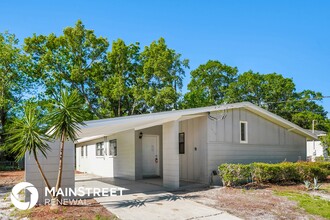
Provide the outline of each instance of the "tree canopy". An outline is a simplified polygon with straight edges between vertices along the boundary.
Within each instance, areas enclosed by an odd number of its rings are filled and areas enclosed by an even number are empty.
[[[84,98],[86,106],[86,111],[91,114],[85,117],[93,118],[94,114],[98,119],[103,117],[97,110],[97,92],[95,88],[95,82],[92,77],[99,74],[101,64],[105,61],[106,53],[109,44],[106,38],[96,36],[93,30],[87,30],[80,20],[74,27],[68,27],[63,30],[63,35],[59,36],[52,34],[47,36],[43,35],[34,35],[25,39],[24,51],[32,57],[34,68],[34,74],[40,78],[42,85],[45,90],[44,94],[49,97],[52,97],[60,92],[60,90],[65,88],[79,91],[80,96]]]
[[[38,103],[42,114],[47,115],[52,111],[52,103],[64,88],[70,93],[77,90],[77,98],[83,102],[81,109],[83,120],[87,120],[122,116],[176,109],[198,107],[245,101],[249,101],[270,111],[307,129],[311,128],[313,119],[317,121],[315,129],[330,131],[330,123],[325,110],[320,103],[322,96],[321,92],[309,90],[297,91],[294,81],[278,73],[270,73],[262,74],[251,70],[239,74],[238,68],[223,63],[217,60],[210,60],[190,72],[191,78],[187,86],[188,91],[182,95],[183,81],[186,72],[189,68],[189,60],[182,58],[181,54],[167,45],[165,39],[161,37],[148,45],[141,47],[139,42],[127,43],[120,38],[109,43],[108,39],[98,35],[93,30],[87,29],[80,19],[73,27],[66,27],[59,36],[53,33],[46,35],[34,34],[24,39],[24,44],[20,45],[15,35],[6,32],[0,34],[0,144],[5,142],[6,128],[13,124],[14,118],[22,118],[24,114],[18,107],[23,106],[26,101]]]
[[[0,33],[0,145],[5,144],[6,130],[11,122],[10,121],[21,112],[17,107],[26,99],[25,94],[32,91],[30,91],[33,81],[32,75],[31,75],[29,70],[30,66],[30,58],[23,53],[18,40],[15,36],[15,35],[7,32],[3,33]]]
[[[230,85],[235,82],[237,78],[238,70],[236,67],[232,67],[214,60],[210,60],[205,64],[201,65],[196,69],[191,72],[191,80],[188,86],[189,92],[186,93],[184,97],[184,104],[183,104],[185,108],[198,107],[221,104],[226,100],[227,91]]]

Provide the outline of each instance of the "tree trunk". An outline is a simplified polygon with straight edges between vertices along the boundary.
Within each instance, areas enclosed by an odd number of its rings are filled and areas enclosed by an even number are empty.
[[[118,117],[122,116],[121,115],[121,101],[119,98],[118,103]]]
[[[42,169],[38,159],[36,153],[34,153],[34,157],[38,167],[40,173],[44,181],[44,182],[49,190],[51,190],[50,184],[49,183]],[[54,198],[53,194],[52,196],[51,194],[52,199]]]
[[[57,193],[61,186],[62,176],[63,168],[64,150],[65,135],[65,131],[63,131],[61,137],[60,150],[59,163],[59,167],[57,181],[55,189],[56,193]],[[58,205],[61,200],[60,196],[56,196],[57,202],[56,200],[56,205],[54,204],[56,206]]]
[[[6,117],[7,113],[6,115],[6,111],[4,107],[3,106],[0,110],[0,119],[1,127],[0,140],[0,144],[6,143],[5,142],[5,131]]]

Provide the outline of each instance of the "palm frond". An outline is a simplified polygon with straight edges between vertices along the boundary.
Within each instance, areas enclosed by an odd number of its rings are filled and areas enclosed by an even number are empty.
[[[60,98],[53,103],[53,110],[49,116],[48,119],[52,127],[49,132],[54,139],[60,139],[63,135],[67,138],[73,141],[76,140],[77,136],[80,131],[81,126],[85,125],[83,121],[84,120],[83,116],[83,104],[77,91],[73,91],[70,95],[67,90],[61,90]]]
[[[18,160],[23,159],[27,151],[30,155],[32,153],[37,153],[39,150],[46,158],[47,153],[50,149],[47,143],[50,137],[46,136],[40,127],[41,122],[38,117],[38,113],[34,107],[28,103],[24,109],[24,114],[22,118],[15,118],[8,132],[8,137],[7,146],[13,153],[17,155],[16,158]]]

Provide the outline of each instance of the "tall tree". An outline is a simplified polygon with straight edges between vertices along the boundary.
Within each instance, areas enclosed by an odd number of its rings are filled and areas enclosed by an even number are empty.
[[[185,74],[184,68],[189,68],[189,61],[186,59],[181,60],[181,54],[177,54],[175,50],[168,48],[163,38],[161,38],[157,41],[153,41],[150,45],[145,47],[140,56],[142,68],[142,77],[140,81],[143,87],[139,88],[139,92],[140,96],[139,99],[144,101],[148,111],[154,112],[168,110],[178,107],[176,106],[181,94],[180,92],[182,88],[182,80]]]
[[[251,102],[260,106],[265,106],[267,103],[267,107],[272,111],[276,111],[276,107],[278,107],[278,104],[284,101],[292,100],[294,97],[295,86],[292,79],[284,78],[282,75],[274,73],[270,74],[260,74],[249,71],[239,75],[237,80],[230,85],[227,94],[227,102],[238,102],[247,101]]]
[[[321,142],[321,144],[323,147],[324,151],[326,151],[329,157],[330,155],[330,132],[325,136],[320,138]]]
[[[100,74],[95,77],[97,86],[100,91],[99,101],[101,113],[107,117],[127,115],[134,113],[134,108],[137,104],[133,96],[133,90],[137,85],[137,81],[140,73],[139,68],[139,52],[140,48],[138,43],[126,45],[124,41],[120,39],[113,42],[111,51],[107,55],[103,74]]]
[[[0,145],[5,144],[5,130],[8,124],[10,117],[17,113],[16,109],[23,100],[24,95],[27,93],[31,82],[31,78],[28,71],[29,63],[29,57],[23,54],[21,49],[18,45],[18,41],[14,34],[7,33],[0,33]]]
[[[228,88],[230,84],[236,80],[238,71],[236,67],[232,67],[214,60],[210,60],[205,64],[201,65],[196,69],[191,72],[191,80],[187,87],[189,91],[185,94],[184,99],[184,107],[187,108],[207,106],[219,104],[223,103],[226,97],[226,93]]]
[[[52,104],[53,108],[48,118],[49,123],[51,126],[49,132],[54,139],[60,140],[60,144],[59,165],[57,181],[55,186],[56,196],[55,200],[51,204],[56,206],[60,201],[60,198],[56,195],[61,186],[62,179],[63,165],[64,153],[65,141],[68,140],[75,141],[80,130],[80,126],[84,125],[83,118],[84,115],[81,111],[82,103],[77,90],[72,91],[70,94],[68,90],[61,90],[59,99],[55,99]]]
[[[295,84],[292,79],[286,78],[279,74],[274,73],[270,74],[261,74],[250,71],[244,73],[238,77],[237,81],[232,83],[228,88],[227,97],[227,102],[237,102],[248,101],[260,106],[276,114],[305,128],[309,128],[312,124],[312,120],[319,120],[320,122],[326,120],[326,113],[323,107],[317,104],[315,100],[321,100],[322,94],[320,93],[309,90],[305,90],[301,92],[296,92]]]
[[[313,121],[314,120],[315,121],[314,125],[314,129],[316,130],[329,131],[329,121],[321,114],[316,113],[312,111],[304,110],[300,112],[293,112],[292,115],[291,121],[296,124],[297,124],[306,129],[312,129]]]
[[[32,56],[34,63],[34,71],[43,82],[46,95],[57,94],[64,88],[72,90],[78,90],[80,96],[84,98],[86,107],[90,115],[84,117],[91,117],[96,116],[102,119],[102,115],[98,113],[97,98],[98,92],[95,88],[95,82],[92,78],[99,73],[103,62],[104,62],[108,45],[107,39],[95,35],[93,30],[87,30],[81,21],[79,20],[74,27],[68,27],[63,30],[63,35],[59,36],[52,34],[47,36],[41,35],[36,35],[25,39],[25,44],[24,48],[26,52]]]

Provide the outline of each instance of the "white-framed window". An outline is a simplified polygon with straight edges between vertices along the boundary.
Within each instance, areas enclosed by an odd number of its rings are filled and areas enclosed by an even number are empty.
[[[240,121],[240,143],[248,143],[248,122],[246,121]]]
[[[81,146],[81,157],[85,156],[84,155],[84,146]]]
[[[109,142],[109,156],[117,156],[117,140],[115,139],[111,140]]]
[[[85,155],[87,158],[88,154],[88,145],[86,145],[85,148]]]
[[[103,142],[100,142],[96,143],[96,156],[104,156],[105,155],[105,151],[104,144]]]

